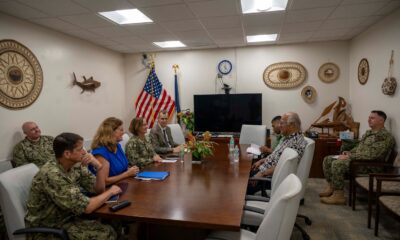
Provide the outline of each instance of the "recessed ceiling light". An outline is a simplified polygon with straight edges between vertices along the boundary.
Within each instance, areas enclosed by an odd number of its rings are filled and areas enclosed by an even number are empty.
[[[242,12],[244,14],[255,13],[260,12],[281,11],[285,10],[287,5],[288,0],[241,0]]]
[[[156,45],[162,48],[172,48],[185,47],[187,46],[182,43],[183,42],[177,41],[167,41],[163,42],[152,42]]]
[[[257,42],[261,42],[276,41],[277,35],[278,34],[267,34],[263,35],[255,35],[247,36],[247,41],[248,43]]]
[[[137,9],[128,9],[124,10],[120,10],[105,12],[99,12],[99,14],[111,20],[112,21],[117,23],[121,25],[125,24],[146,23],[153,22],[153,21]]]

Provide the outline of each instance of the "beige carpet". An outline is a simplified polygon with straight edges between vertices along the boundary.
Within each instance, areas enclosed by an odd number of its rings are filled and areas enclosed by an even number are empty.
[[[374,230],[367,228],[367,198],[358,198],[356,204],[356,211],[352,211],[351,207],[343,205],[344,206],[337,206],[327,205],[320,203],[318,193],[323,190],[325,181],[322,179],[309,179],[305,197],[305,204],[299,208],[299,213],[306,215],[312,219],[312,226],[307,226],[303,220],[298,219],[297,223],[302,226],[313,240],[325,239],[334,240],[348,240],[352,239],[356,240],[373,239],[387,239],[400,240],[400,223],[390,216],[386,215],[386,211],[381,211],[381,215],[378,238],[374,236]],[[302,239],[300,232],[294,229],[292,236],[293,240]],[[374,226],[374,217],[372,220],[372,226]]]

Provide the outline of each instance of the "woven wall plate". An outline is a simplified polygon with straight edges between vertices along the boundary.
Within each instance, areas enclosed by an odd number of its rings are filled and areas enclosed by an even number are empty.
[[[306,78],[307,74],[306,70],[302,64],[295,62],[279,62],[281,63],[270,64],[265,70],[263,74],[264,83],[271,88],[282,89],[293,88],[303,83]]]
[[[318,75],[320,80],[324,82],[329,83],[333,82],[338,79],[338,78],[340,74],[340,70],[338,66],[334,63],[329,62],[322,65],[321,66],[318,71]]]
[[[304,101],[306,101],[308,103],[312,103],[316,100],[317,94],[317,93],[314,87],[310,86],[305,86],[302,90],[301,95]]]
[[[42,69],[36,57],[28,48],[16,41],[12,40],[0,40],[0,105],[10,109],[20,109],[25,108],[32,104],[38,97],[42,89],[43,81],[43,76]]]
[[[358,68],[358,80],[360,84],[364,85],[368,81],[369,73],[369,64],[367,59],[366,58],[362,58],[360,62]]]

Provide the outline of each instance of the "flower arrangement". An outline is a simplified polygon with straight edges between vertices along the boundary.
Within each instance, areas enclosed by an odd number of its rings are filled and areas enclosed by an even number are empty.
[[[190,109],[185,109],[178,113],[178,117],[182,123],[186,126],[186,130],[193,132],[194,128],[194,116],[193,112],[190,111]]]
[[[212,145],[216,144],[215,142],[211,141],[210,142],[211,136],[211,135],[209,131],[207,131],[203,133],[203,140],[197,141],[195,137],[190,132],[187,137],[188,139],[187,148],[192,152],[192,156],[194,160],[195,159],[199,160],[206,157],[214,155],[213,154],[214,146]]]

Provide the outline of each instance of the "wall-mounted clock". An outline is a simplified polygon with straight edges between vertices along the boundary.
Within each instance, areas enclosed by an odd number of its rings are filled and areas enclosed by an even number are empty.
[[[41,67],[36,57],[28,48],[16,41],[12,40],[2,40],[0,43],[0,105],[12,109],[21,109],[29,106],[37,99],[41,91],[43,83],[43,75]]]
[[[232,70],[232,63],[228,60],[224,60],[220,61],[218,65],[218,69],[219,73],[224,74],[222,75],[226,75],[229,74]]]
[[[360,62],[358,68],[358,79],[360,83],[360,84],[364,85],[368,81],[369,73],[369,64],[367,59],[365,58],[363,58]]]

